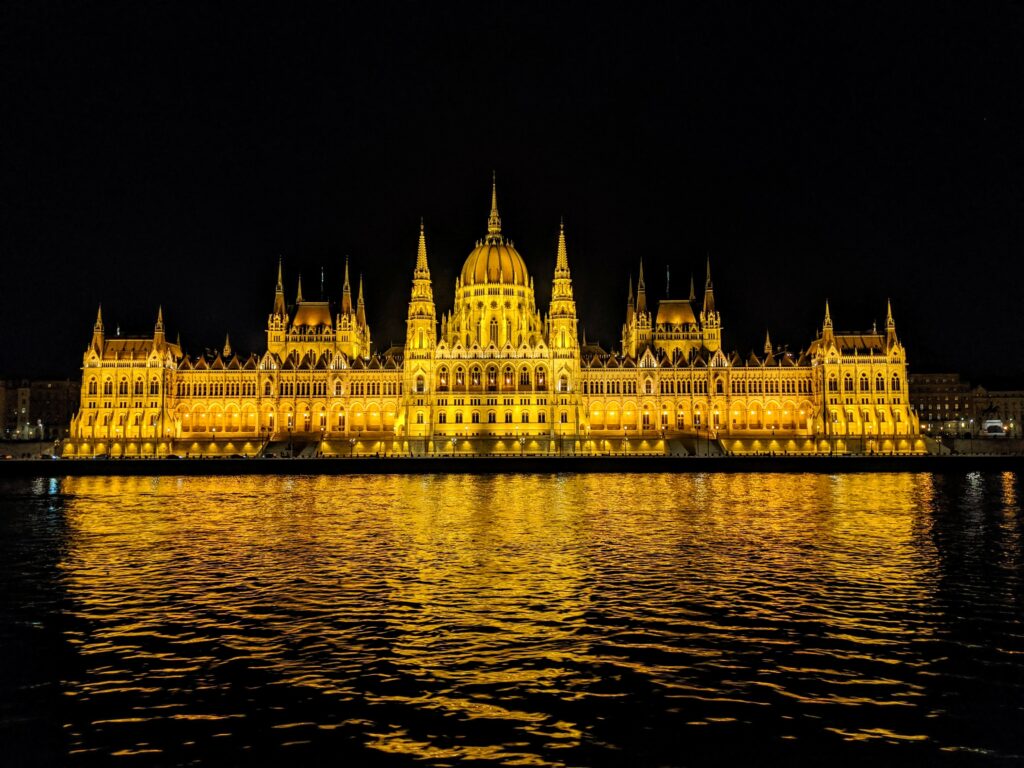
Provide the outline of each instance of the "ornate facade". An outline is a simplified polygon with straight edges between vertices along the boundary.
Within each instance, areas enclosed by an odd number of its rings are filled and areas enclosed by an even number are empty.
[[[286,304],[280,263],[264,353],[238,356],[227,341],[219,353],[191,357],[166,339],[161,310],[149,339],[107,338],[100,313],[83,360],[81,408],[73,420],[65,455],[219,455],[514,454],[518,453],[923,452],[917,417],[908,402],[906,357],[889,308],[883,332],[835,333],[827,302],[822,329],[805,351],[795,354],[775,348],[766,336],[762,355],[724,352],[709,263],[700,302],[691,281],[689,299],[664,299],[649,310],[642,264],[635,294],[630,282],[620,350],[608,351],[580,340],[564,225],[559,229],[550,304],[542,313],[525,261],[503,232],[494,185],[486,234],[470,253],[456,281],[454,307],[439,315],[435,306],[424,227],[421,223],[403,346],[374,353],[360,278],[358,297],[353,305],[347,261],[340,304],[303,299],[300,276],[296,302]]]

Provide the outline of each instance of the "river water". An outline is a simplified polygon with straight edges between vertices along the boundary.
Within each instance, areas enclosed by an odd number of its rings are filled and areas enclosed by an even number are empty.
[[[0,483],[0,730],[5,764],[156,765],[292,764],[297,765],[682,765],[847,762],[1010,765],[1024,761],[1024,550],[1020,476],[1009,474],[713,475],[554,475],[52,479]]]

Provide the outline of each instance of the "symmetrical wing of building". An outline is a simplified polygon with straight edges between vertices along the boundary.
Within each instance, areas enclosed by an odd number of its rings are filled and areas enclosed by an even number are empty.
[[[83,361],[81,407],[73,420],[66,455],[276,454],[308,455],[482,453],[692,452],[702,449],[735,452],[924,451],[915,414],[908,401],[906,357],[889,308],[883,330],[851,334],[834,332],[827,302],[821,331],[805,350],[796,354],[774,348],[766,337],[762,355],[729,353],[722,349],[722,323],[708,266],[701,300],[691,286],[687,299],[663,299],[650,308],[641,265],[636,291],[630,286],[619,351],[581,343],[564,226],[559,230],[550,304],[542,314],[525,261],[502,230],[494,187],[486,235],[474,246],[456,280],[454,307],[440,314],[434,301],[426,238],[422,223],[413,272],[404,346],[374,353],[360,278],[358,298],[353,304],[347,264],[340,303],[303,299],[300,279],[295,304],[286,303],[280,263],[264,353],[238,356],[226,342],[222,352],[191,357],[167,337],[160,312],[151,338],[108,338],[99,313]]]

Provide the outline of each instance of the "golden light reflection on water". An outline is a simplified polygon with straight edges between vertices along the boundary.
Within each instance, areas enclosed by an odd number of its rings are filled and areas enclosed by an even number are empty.
[[[352,733],[371,749],[439,761],[469,758],[530,765],[561,764],[558,751],[609,742],[601,721],[643,691],[653,691],[677,723],[725,729],[756,721],[768,707],[789,714],[777,724],[779,738],[807,734],[809,712],[829,711],[828,731],[851,740],[924,740],[922,733],[893,731],[886,709],[921,706],[923,660],[915,649],[936,633],[937,556],[931,528],[936,489],[931,475],[773,475],[139,478],[74,478],[60,482],[71,536],[62,566],[79,629],[68,631],[86,665],[72,692],[77,701],[131,699],[133,711],[70,726],[82,748],[120,717],[220,722],[242,715],[228,670],[257,674],[263,685],[320,698],[318,709],[267,706],[267,725],[299,743],[336,728]],[[1016,505],[1012,480],[1002,494]]]

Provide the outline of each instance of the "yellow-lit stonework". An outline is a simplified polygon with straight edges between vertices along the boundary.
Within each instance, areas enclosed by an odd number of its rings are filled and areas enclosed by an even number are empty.
[[[150,339],[107,338],[100,313],[83,360],[81,409],[73,419],[65,456],[264,455],[344,456],[361,455],[667,453],[901,453],[925,451],[916,416],[908,402],[906,357],[889,308],[884,330],[852,334],[834,332],[827,301],[822,330],[806,350],[796,354],[774,348],[766,337],[762,355],[724,352],[709,263],[700,302],[691,281],[689,299],[665,299],[649,310],[642,265],[636,292],[630,286],[619,352],[580,342],[564,226],[559,229],[550,305],[541,313],[525,260],[503,233],[494,186],[486,234],[471,252],[456,280],[454,307],[439,317],[435,307],[424,228],[421,222],[404,346],[374,353],[360,278],[357,302],[352,301],[347,262],[341,304],[303,299],[300,279],[295,304],[286,304],[280,264],[264,354],[240,357],[226,343],[219,354],[191,357],[166,339],[161,311]]]

